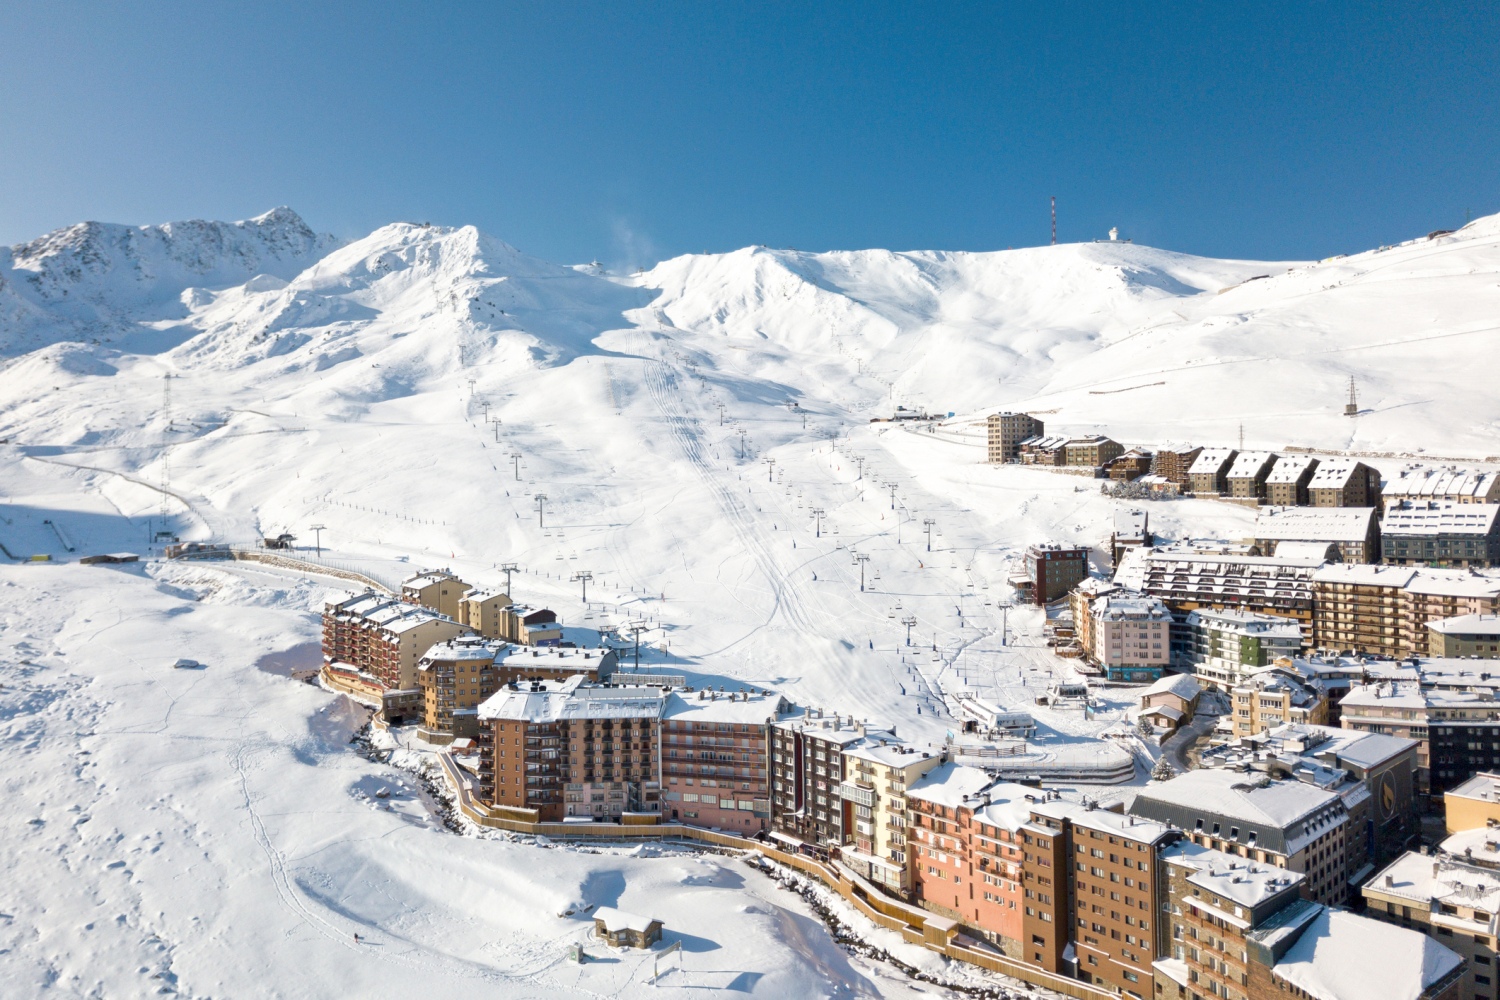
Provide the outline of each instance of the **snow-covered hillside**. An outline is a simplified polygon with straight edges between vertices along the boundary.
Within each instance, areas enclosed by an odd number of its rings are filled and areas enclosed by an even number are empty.
[[[1038,714],[1043,752],[1065,756],[1123,717],[1128,695],[1109,696],[1094,718],[1032,705],[1059,667],[1034,609],[1010,608],[1006,579],[1024,546],[1041,540],[1102,544],[1120,505],[1077,477],[984,465],[980,418],[997,406],[1038,411],[1057,430],[1102,427],[1130,445],[1168,438],[1252,445],[1492,456],[1500,398],[1490,387],[1500,295],[1500,219],[1483,219],[1454,234],[1320,263],[1215,261],[1116,242],[986,253],[742,251],[674,259],[631,277],[542,262],[474,229],[396,223],[343,245],[281,209],[249,221],[136,228],[83,224],[0,253],[0,550],[14,559],[148,549],[155,530],[235,544],[290,530],[309,554],[319,524],[325,559],[391,581],[421,566],[447,566],[478,584],[500,584],[500,563],[517,562],[514,597],[555,608],[569,624],[605,628],[645,620],[646,660],[708,683],[772,685],[793,700],[896,724],[918,742],[943,739],[949,695],[968,687]],[[331,698],[253,669],[256,658],[305,647],[322,587],[264,571],[153,565],[146,573],[23,565],[5,569],[0,605],[13,648],[0,684],[0,759],[29,804],[1,851],[14,869],[31,847],[55,860],[69,816],[109,815],[108,834],[65,862],[78,892],[51,924],[41,880],[17,897],[4,962],[83,993],[128,994],[122,981],[84,974],[97,962],[156,970],[139,949],[179,947],[216,905],[215,947],[264,956],[287,934],[277,967],[313,970],[284,996],[331,996],[341,984],[423,980],[435,996],[460,995],[478,980],[501,996],[641,993],[639,968],[615,981],[561,979],[543,963],[570,933],[554,909],[562,897],[660,899],[670,919],[735,935],[776,934],[796,961],[774,971],[761,953],[724,942],[723,968],[766,974],[757,995],[897,991],[771,903],[696,894],[735,879],[645,859],[552,858],[533,874],[534,849],[470,841],[343,802],[390,773],[340,749]],[[1152,505],[1158,534],[1243,536],[1253,513],[1204,500]],[[171,970],[184,995],[246,996],[244,968],[220,975],[200,956]],[[357,925],[399,930],[387,949],[355,953],[329,942]],[[899,405],[958,415],[929,430],[869,421]],[[195,681],[157,666],[202,645],[216,667]],[[200,869],[224,891],[162,889],[170,873]],[[525,916],[536,921],[514,951],[499,945]],[[56,762],[88,751],[88,783]],[[1365,413],[1341,415],[1351,374]],[[592,572],[587,606],[574,576]]]

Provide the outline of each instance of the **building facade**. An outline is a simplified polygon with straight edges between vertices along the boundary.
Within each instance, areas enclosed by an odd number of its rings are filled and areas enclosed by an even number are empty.
[[[1265,668],[1281,658],[1297,656],[1303,645],[1304,626],[1294,619],[1234,610],[1216,610],[1200,608],[1188,613],[1172,631],[1173,658],[1176,665],[1195,674],[1201,682],[1227,693],[1253,672]]]
[[[926,775],[945,762],[945,757],[897,742],[868,739],[846,750],[846,780],[840,785],[840,795],[851,810],[853,822],[852,839],[847,839],[841,854],[843,862],[873,882],[905,897],[913,894],[916,863],[912,853],[911,832],[912,804],[907,792]]]
[[[1308,486],[1319,464],[1319,460],[1311,456],[1294,454],[1279,457],[1266,481],[1268,503],[1282,507],[1307,506],[1310,502]]]
[[[1228,473],[1238,455],[1236,449],[1218,448],[1206,448],[1201,450],[1188,472],[1189,485],[1194,495],[1214,496],[1228,492]]]
[[[565,681],[536,681],[506,686],[480,705],[481,741],[480,796],[491,807],[534,822],[574,820],[617,821],[628,814],[661,815],[658,750],[659,720],[667,696],[661,689],[589,686],[577,675]]]
[[[1154,454],[1153,459],[1152,474],[1160,477],[1183,488],[1190,487],[1189,471],[1203,451],[1203,447],[1180,443],[1171,443],[1159,447]]]
[[[1287,724],[1322,725],[1327,721],[1329,700],[1327,692],[1317,682],[1305,680],[1293,671],[1273,666],[1254,671],[1232,689],[1232,731],[1236,738],[1262,732]]]
[[[1180,828],[1194,843],[1304,874],[1303,891],[1308,898],[1332,905],[1342,904],[1348,895],[1345,841],[1348,813],[1344,799],[1337,794],[1300,781],[1273,781],[1264,776],[1214,769],[1197,769],[1165,782],[1154,782],[1142,789],[1130,806],[1131,814]]]
[[[1500,615],[1488,614],[1469,614],[1427,622],[1428,635],[1427,652],[1430,656],[1461,658],[1500,659]]]
[[[748,836],[769,829],[771,817],[770,794],[770,726],[791,709],[782,696],[760,691],[724,691],[670,692],[663,707],[660,736],[662,809],[665,818]]]
[[[1024,556],[1022,576],[1016,580],[1017,589],[1040,607],[1064,597],[1088,575],[1088,548],[1041,544],[1029,547]]]
[[[422,722],[417,734],[429,742],[442,745],[457,739],[479,739],[478,707],[502,686],[494,662],[510,648],[503,642],[473,635],[460,637],[431,646],[418,662],[417,675],[423,703]]]
[[[1064,448],[1064,464],[1073,467],[1097,469],[1108,464],[1123,455],[1125,450],[1121,444],[1107,437],[1100,435],[1088,435],[1069,439]]]
[[[1319,507],[1381,507],[1381,477],[1377,471],[1361,462],[1346,458],[1329,458],[1322,461],[1307,485],[1311,505]]]
[[[1092,657],[1104,670],[1109,680],[1148,683],[1159,679],[1171,660],[1170,632],[1172,617],[1165,604],[1152,597],[1111,595],[1096,599],[1091,608]]]
[[[1442,567],[1487,567],[1500,565],[1500,504],[1465,504],[1431,501],[1408,503],[1387,510],[1383,529],[1382,548],[1384,561],[1391,564]]]
[[[447,570],[429,570],[418,574],[402,582],[401,599],[406,602],[427,608],[451,619],[459,620],[459,601],[473,588]]]
[[[1267,481],[1278,458],[1274,453],[1266,452],[1246,451],[1237,455],[1226,476],[1228,496],[1238,499],[1262,503],[1266,500],[1268,492]]]
[[[1002,412],[989,415],[987,419],[988,462],[996,464],[1017,462],[1020,458],[1020,445],[1023,440],[1044,435],[1044,425],[1042,421],[1023,413]]]
[[[1377,508],[1265,507],[1258,512],[1252,541],[1261,555],[1275,555],[1279,546],[1289,542],[1308,542],[1337,545],[1339,561],[1350,563],[1377,563],[1381,557],[1381,530]]]

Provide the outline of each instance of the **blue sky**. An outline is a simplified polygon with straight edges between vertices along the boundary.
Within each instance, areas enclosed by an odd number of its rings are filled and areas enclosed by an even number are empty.
[[[1101,238],[1112,224],[1139,242],[1218,257],[1303,258],[1368,248],[1500,210],[1500,14],[1495,4],[1266,4],[702,3],[584,4],[10,4],[0,12],[0,242],[15,242],[85,218],[138,224],[185,218],[240,218],[288,203],[317,228],[355,237],[393,219],[472,224],[550,260],[644,264],[682,252],[720,251],[754,243],[805,248],[992,249],[1048,242],[1048,196],[1058,196],[1060,240]]]

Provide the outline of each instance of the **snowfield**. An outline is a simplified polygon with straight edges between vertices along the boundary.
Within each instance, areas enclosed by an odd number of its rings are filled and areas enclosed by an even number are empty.
[[[886,723],[921,744],[945,738],[953,695],[965,689],[1037,714],[1042,754],[1085,757],[1126,720],[1129,690],[1106,691],[1094,717],[1034,705],[1036,694],[1071,669],[1044,646],[1041,612],[1014,606],[1005,581],[1024,547],[1040,540],[1104,545],[1120,503],[1081,477],[983,465],[983,415],[1001,407],[1039,413],[1053,432],[1103,430],[1128,445],[1179,439],[1252,446],[1500,460],[1492,379],[1500,292],[1500,217],[1481,219],[1455,234],[1318,263],[1218,261],[1114,242],[987,253],[743,251],[678,258],[630,277],[542,262],[475,230],[396,223],[344,244],[280,208],[248,222],[72,227],[0,253],[0,542],[10,560],[152,550],[153,531],[239,544],[290,530],[308,557],[320,523],[325,561],[394,583],[419,568],[445,565],[473,583],[501,585],[500,563],[516,561],[515,599],[556,609],[568,625],[605,629],[646,621],[644,668],[681,671],[700,683],[774,686],[796,702]],[[121,567],[0,565],[0,726],[11,801],[0,846],[14,878],[0,917],[1,961],[14,995],[334,996],[413,987],[430,996],[644,995],[651,962],[636,953],[578,967],[564,953],[589,930],[580,906],[615,905],[660,916],[686,953],[659,992],[717,987],[764,996],[903,996],[917,988],[892,967],[848,956],[800,899],[736,860],[672,852],[591,851],[450,833],[418,780],[349,746],[363,712],[286,674],[316,661],[317,613],[334,582],[270,569],[152,563]],[[1152,530],[1169,537],[1243,537],[1253,512],[1205,500],[1150,504]],[[900,405],[954,417],[922,426],[869,422]],[[1352,375],[1362,413],[1341,415]],[[170,668],[179,656],[207,663],[203,671]],[[573,575],[592,571],[587,607]],[[1402,458],[1370,459],[1390,475]]]

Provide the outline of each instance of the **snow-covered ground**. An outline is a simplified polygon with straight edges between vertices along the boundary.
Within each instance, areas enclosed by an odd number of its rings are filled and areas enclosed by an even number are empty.
[[[282,209],[246,223],[75,227],[0,254],[0,541],[14,558],[147,550],[162,523],[183,538],[243,543],[289,530],[310,550],[319,523],[327,560],[392,582],[422,566],[447,566],[477,584],[502,583],[501,563],[518,562],[513,595],[594,629],[647,621],[645,667],[778,688],[795,701],[895,725],[908,738],[939,742],[953,726],[944,697],[965,688],[1037,714],[1043,751],[1069,754],[1124,718],[1129,692],[1107,693],[1096,717],[1031,704],[1047,682],[1071,669],[1045,649],[1039,610],[1012,606],[1004,582],[1021,551],[1038,540],[1104,544],[1119,503],[1076,476],[982,465],[982,414],[1000,406],[1042,413],[1051,430],[1104,429],[1129,445],[1176,439],[1267,446],[1491,457],[1500,399],[1492,390],[1500,221],[1484,218],[1455,235],[1318,264],[1214,261],[1125,244],[1085,244],[983,254],[748,250],[672,260],[628,278],[544,263],[474,230],[395,224],[343,246]],[[455,836],[439,828],[414,784],[383,801],[370,794],[401,779],[346,747],[354,713],[330,696],[255,665],[264,656],[307,656],[327,581],[249,569],[149,565],[131,570],[33,565],[1,568],[7,773],[17,805],[0,848],[23,877],[5,908],[11,981],[113,996],[139,991],[131,976],[193,996],[238,996],[270,975],[280,996],[317,996],[409,982],[452,996],[483,980],[499,995],[615,994],[644,981],[636,959],[579,968],[561,960],[584,923],[556,916],[577,901],[645,909],[714,944],[688,950],[686,969],[729,974],[756,995],[902,994],[888,970],[847,959],[794,898],[734,861],[606,855]],[[1253,513],[1209,501],[1150,504],[1158,534],[1242,537]],[[958,415],[931,430],[869,421],[900,405]],[[1351,374],[1366,413],[1341,415]],[[167,668],[180,655],[210,663],[203,673]],[[574,575],[592,572],[586,607]]]

